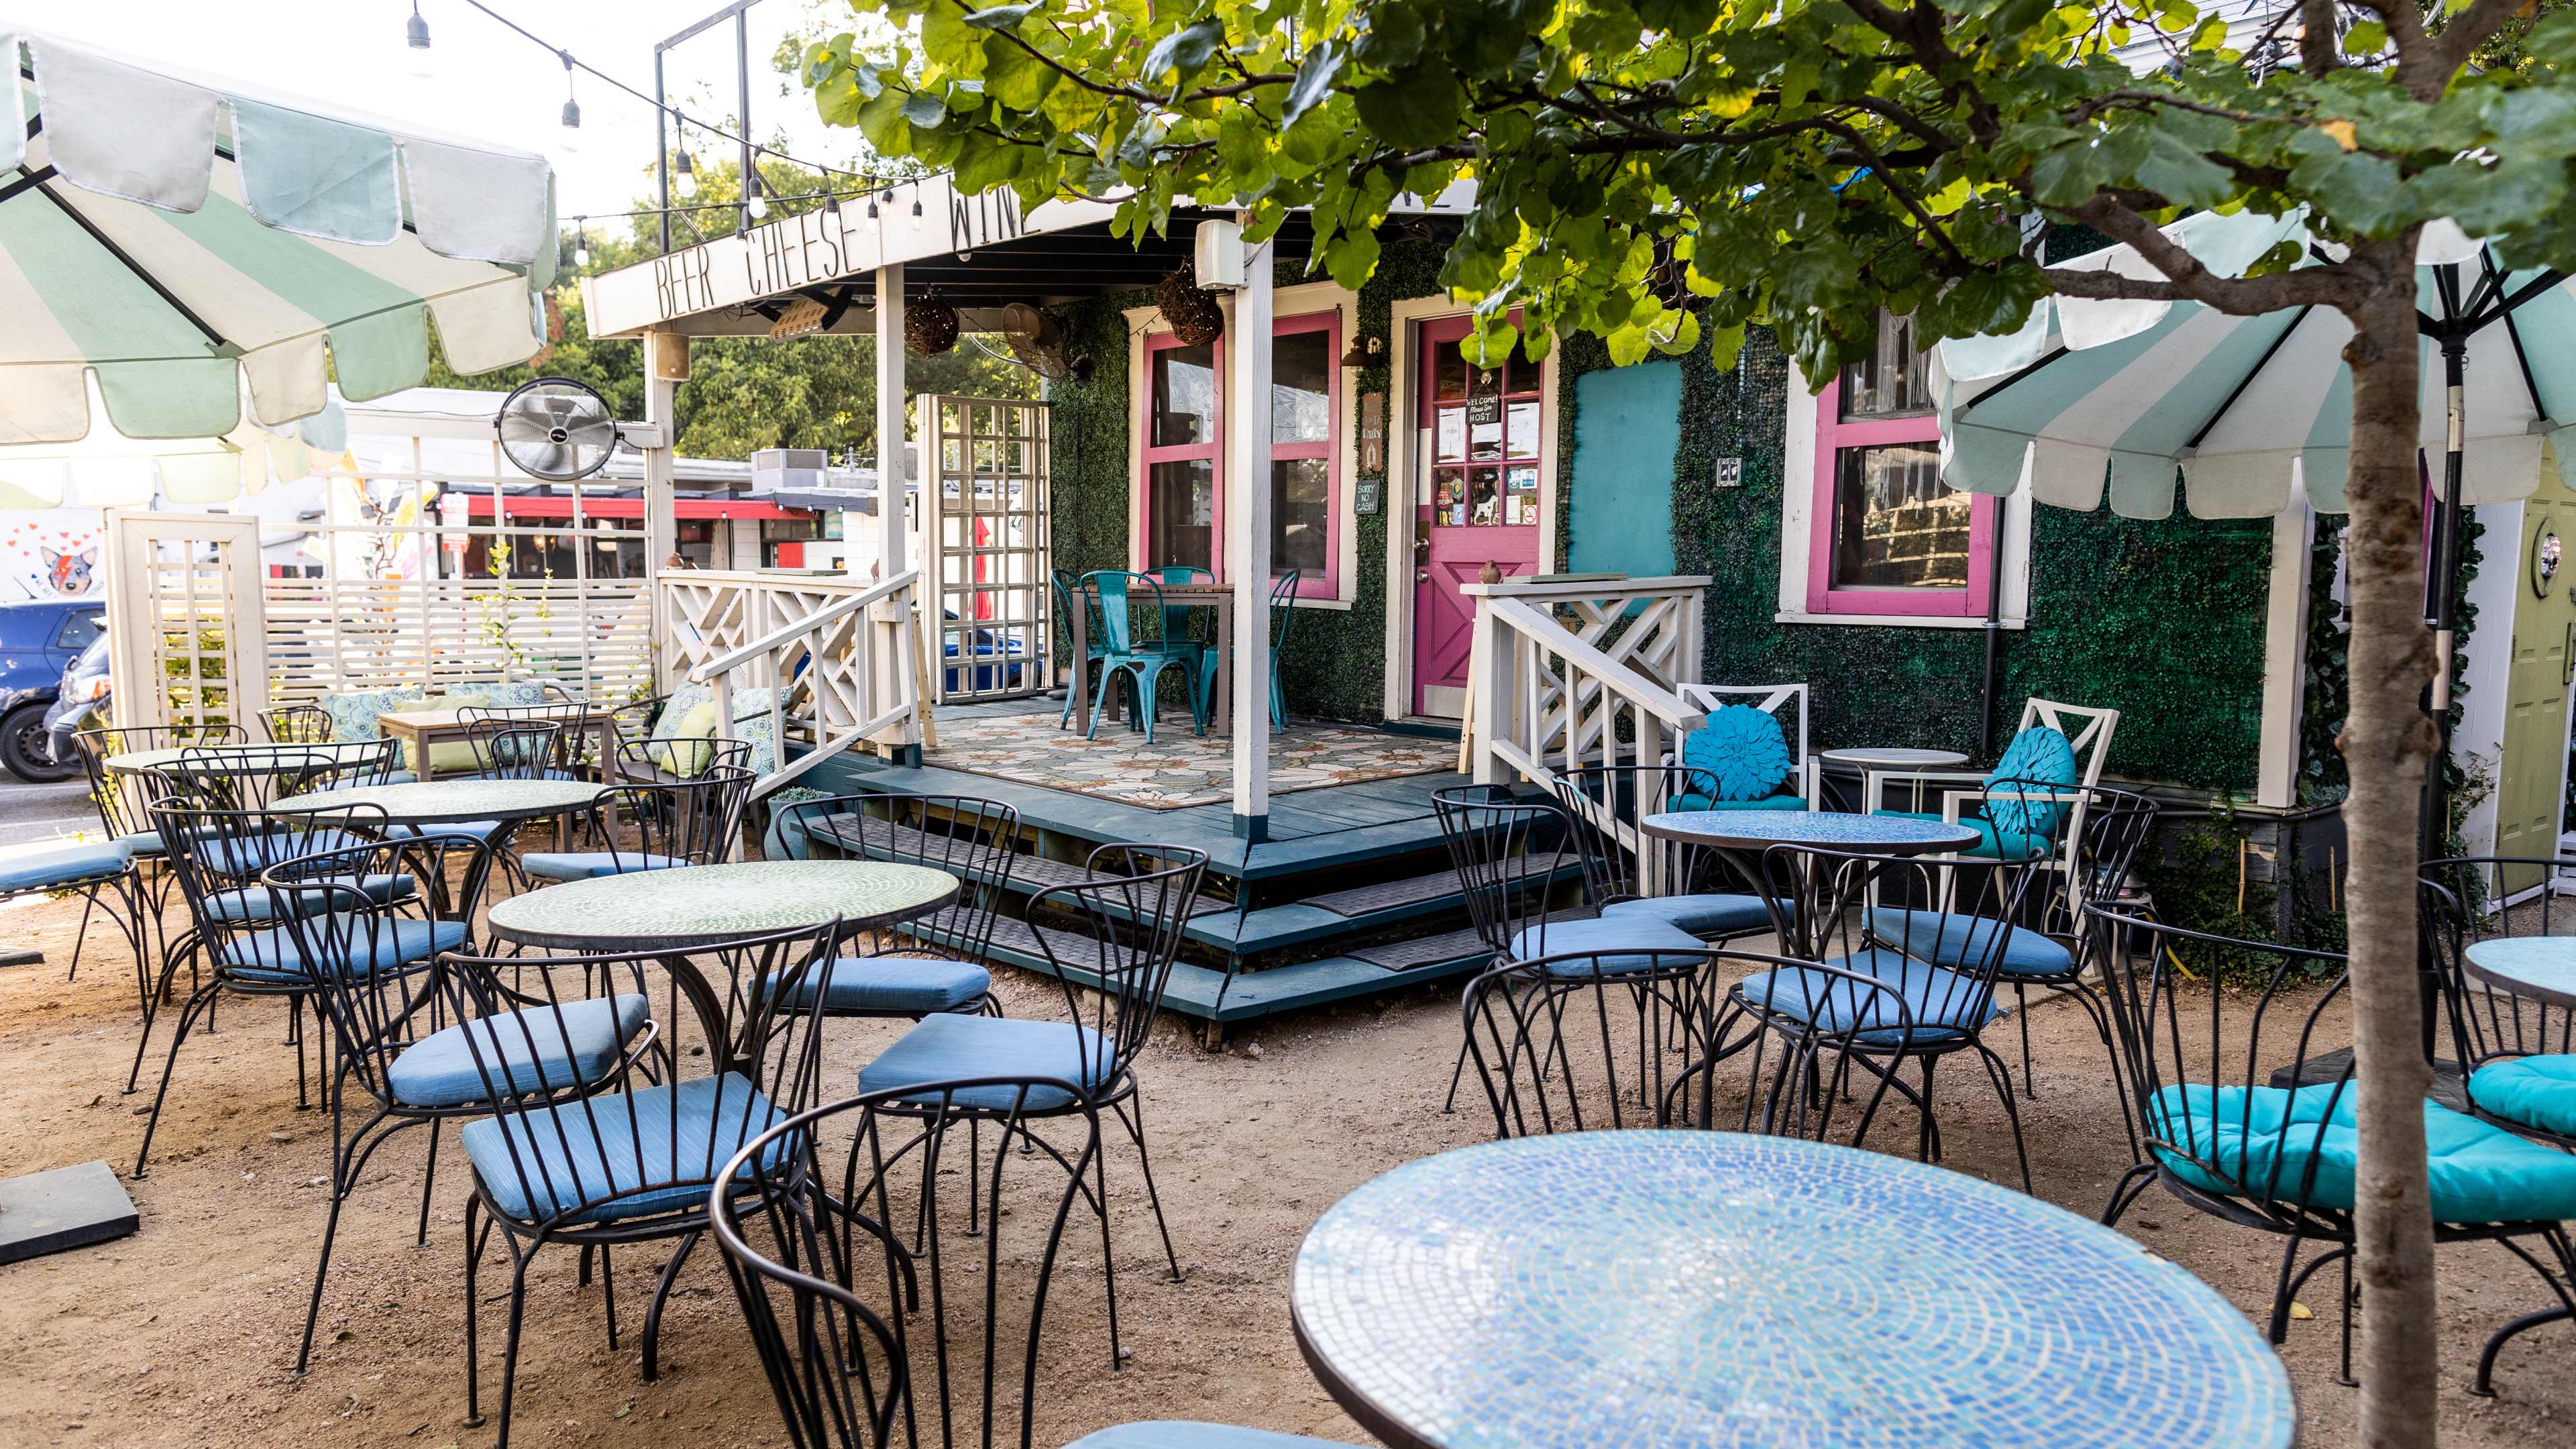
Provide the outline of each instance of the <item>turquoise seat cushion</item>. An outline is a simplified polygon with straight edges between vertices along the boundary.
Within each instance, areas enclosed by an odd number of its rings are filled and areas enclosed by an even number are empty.
[[[390,827],[390,832],[399,835],[420,836],[425,838],[448,837],[472,839],[488,844],[511,823],[491,820],[470,820],[423,825],[397,824]]]
[[[212,919],[231,922],[283,919],[286,913],[321,909],[332,903],[333,896],[318,889],[310,892],[272,891],[263,885],[211,893],[199,903],[199,909]],[[330,884],[356,887],[379,904],[409,897],[416,887],[410,875],[371,873],[355,878],[344,876],[330,878]]]
[[[1959,852],[1962,857],[2016,861],[2025,861],[2047,855],[2055,844],[2048,834],[1999,830],[1994,820],[1970,815],[1956,822],[1959,826],[1978,832],[1981,840]],[[1939,813],[1880,810],[1872,813],[1881,816],[1941,823],[1943,818]]]
[[[2076,967],[2070,947],[2033,928],[2018,927],[2002,932],[2001,923],[1986,917],[1919,910],[1888,911],[1872,910],[1868,916],[1868,932],[1881,944],[1946,968],[1983,973],[1997,947],[1997,935],[2001,934],[2001,960],[1997,968],[2005,976],[2049,977],[2070,975]]]
[[[1104,1428],[1072,1442],[1065,1449],[1350,1449],[1339,1441],[1200,1421],[1142,1421]]]
[[[386,1070],[386,1082],[395,1100],[408,1106],[434,1108],[455,1107],[488,1100],[487,1076],[508,1094],[557,1092],[598,1082],[617,1063],[625,1047],[641,1032],[649,1016],[649,1001],[643,994],[623,994],[610,998],[591,998],[485,1018],[439,1030],[402,1051]]]
[[[1720,800],[1753,800],[1771,796],[1792,774],[1795,767],[1778,720],[1767,711],[1748,705],[1727,705],[1709,715],[1705,724],[1683,737],[1680,762],[1689,769],[1688,790]]]
[[[130,855],[113,841],[104,840],[59,846],[0,858],[0,895],[47,889],[118,875],[127,868]]]
[[[279,829],[233,834],[210,832],[196,835],[189,846],[192,857],[205,868],[227,876],[254,877],[266,869],[303,856],[358,848],[372,843],[364,837],[334,827],[303,829]]]
[[[686,860],[662,855],[629,852],[592,851],[582,852],[528,854],[521,857],[522,867],[528,875],[542,879],[561,881],[579,880],[649,870],[676,868],[688,864]]]
[[[822,976],[826,1011],[920,1016],[957,1010],[982,1000],[991,986],[989,971],[970,962],[927,958],[868,956],[836,959]],[[796,994],[795,1005],[811,1005],[815,977],[809,975]]]
[[[1552,975],[1575,978],[1649,970],[1676,964],[1658,953],[1705,950],[1704,943],[1683,929],[1652,915],[1617,916],[1606,913],[1596,918],[1549,921],[1526,928],[1513,938],[1509,955],[1517,961],[1581,951],[1592,956],[1556,962],[1549,968]]]
[[[1675,812],[1712,811],[1807,811],[1810,804],[1804,797],[1785,793],[1744,800],[1724,800],[1696,792],[1687,792],[1670,798],[1668,808]]]
[[[1057,1078],[1091,1091],[1105,1084],[1111,1065],[1109,1043],[1097,1033],[1075,1024],[936,1013],[925,1017],[859,1072],[858,1085],[863,1093],[899,1090],[930,1083],[997,1076]],[[959,1091],[951,1101],[958,1107],[1009,1112],[1020,1099],[1016,1088],[990,1087]],[[1028,1111],[1049,1111],[1069,1105],[1071,1100],[1061,1089],[1031,1090],[1024,1104]],[[915,1095],[911,1100],[939,1103],[941,1093]]]
[[[1984,811],[2002,834],[2053,837],[2070,813],[2071,802],[2051,797],[2055,792],[2040,787],[2075,788],[2080,777],[2072,745],[2063,733],[2048,726],[2035,726],[2019,731],[1986,779],[1988,793]],[[2030,782],[2027,794],[2002,782]]]
[[[161,834],[156,830],[146,830],[117,837],[112,843],[130,857],[156,857],[163,854],[165,847]]]
[[[2576,1137],[2576,1055],[2552,1054],[2508,1058],[2485,1063],[2470,1076],[2469,1089],[2471,1102],[2491,1115],[2562,1136]]]
[[[556,1220],[558,1226],[624,1220],[703,1207],[717,1172],[741,1147],[788,1116],[741,1074],[729,1073],[626,1093],[609,1093],[524,1112],[514,1110],[466,1124],[459,1135],[480,1184],[497,1210],[523,1223]],[[785,1137],[772,1143],[763,1167],[789,1149]]]
[[[1826,963],[1881,981],[1894,992],[1873,990],[1842,978],[1800,968],[1785,968],[1749,976],[1735,988],[1746,1002],[1798,1022],[1811,1024],[1828,1036],[1850,1035],[1873,1045],[1902,1045],[1907,1023],[1914,1029],[1913,1046],[1934,1045],[1976,1030],[2006,1014],[1979,982],[1959,973],[1884,950],[1872,950]]]
[[[2354,1086],[2326,1083],[2295,1089],[2184,1084],[2161,1089],[2149,1105],[2146,1124],[2163,1145],[2154,1149],[2161,1165],[2192,1187],[2227,1196],[2261,1195],[2330,1210],[2350,1210],[2354,1204],[2357,1140]],[[2440,1223],[2553,1222],[2576,1217],[2576,1157],[2427,1100],[2423,1106],[2432,1215]],[[2315,1175],[2302,1200],[2301,1185],[2312,1165]]]
[[[390,918],[374,929],[352,926],[345,913],[334,913],[328,925],[317,925],[314,934],[329,933],[364,952],[330,963],[328,968],[348,977],[368,976],[400,969],[462,946],[468,933],[463,921]],[[291,928],[282,926],[235,936],[223,949],[226,967],[236,976],[285,984],[309,980],[312,976]]]
[[[1772,921],[1768,908],[1761,897],[1735,894],[1708,893],[1649,898],[1615,903],[1601,909],[1601,919],[1654,918],[1696,937],[1724,936],[1771,929]]]

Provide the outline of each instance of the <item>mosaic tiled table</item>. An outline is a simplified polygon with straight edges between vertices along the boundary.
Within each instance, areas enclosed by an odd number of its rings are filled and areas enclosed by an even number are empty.
[[[330,770],[372,763],[380,747],[371,742],[361,745],[305,745],[285,746],[233,745],[187,746],[118,753],[104,757],[100,763],[105,772],[120,774],[140,774],[184,766],[189,773],[236,776],[284,774],[307,770]]]
[[[281,811],[316,810],[361,806],[381,807],[390,821],[405,824],[436,824],[486,820],[511,821],[561,815],[589,808],[600,792],[600,786],[580,781],[464,779],[397,783],[299,795],[279,800],[270,808]]]
[[[957,876],[934,868],[896,863],[844,860],[785,860],[694,866],[592,878],[545,887],[495,904],[488,913],[489,928],[501,940],[586,951],[683,950],[725,940],[823,925],[838,918],[849,934],[945,909],[962,888]]]
[[[1824,1445],[1847,1449],[2040,1446],[2270,1449],[2295,1443],[2296,1413],[2286,1372],[2246,1315],[2197,1278],[2119,1234],[2046,1203],[1945,1169],[1825,1144],[1718,1133],[1625,1131],[1566,1134],[1477,1145],[1414,1162],[1371,1181],[1328,1210],[1308,1233],[1294,1267],[1291,1320],[1305,1358],[1333,1397],[1375,1436],[1403,1449]]]
[[[2497,937],[2468,944],[2463,954],[2466,974],[2501,990],[2576,1011],[2576,936]]]
[[[1740,877],[1787,907],[1773,916],[1794,923],[1780,947],[1783,954],[1812,958],[1822,952],[1822,936],[1830,923],[1821,920],[1821,904],[1814,900],[1778,901],[1773,876],[1764,867],[1763,852],[1776,845],[1906,856],[1956,850],[1975,844],[1983,837],[1969,827],[1900,817],[1832,811],[1757,810],[1668,812],[1646,815],[1639,824],[1646,836],[1713,850],[1725,857]]]

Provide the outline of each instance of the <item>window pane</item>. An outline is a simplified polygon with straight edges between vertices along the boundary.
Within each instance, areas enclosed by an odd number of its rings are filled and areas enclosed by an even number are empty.
[[[1151,511],[1148,556],[1149,567],[1180,564],[1212,569],[1214,490],[1212,463],[1204,459],[1152,464],[1150,484]]]
[[[1459,400],[1467,396],[1467,371],[1458,339],[1434,344],[1434,397],[1439,400]]]
[[[1931,412],[1937,405],[1931,394],[1927,353],[1915,349],[1911,320],[1882,314],[1876,348],[1870,359],[1843,369],[1840,415],[1845,419],[1910,415]]]
[[[1291,459],[1272,462],[1273,577],[1296,568],[1308,579],[1322,579],[1328,569],[1330,494],[1328,463],[1321,459]]]
[[[1510,402],[1507,411],[1508,436],[1507,445],[1507,456],[1514,459],[1536,458],[1539,405],[1535,401]]]
[[[1215,440],[1216,382],[1212,343],[1198,346],[1165,348],[1154,352],[1152,446],[1167,446],[1207,443]]]
[[[1273,443],[1320,442],[1328,439],[1330,424],[1330,387],[1335,359],[1331,356],[1328,331],[1312,330],[1276,337],[1273,344],[1271,398],[1271,439]]]
[[[1830,586],[1837,588],[1894,589],[1965,589],[1968,584],[1972,497],[1950,489],[1938,479],[1938,446],[1909,444],[1842,450],[1837,454]]]
[[[1506,487],[1507,495],[1506,522],[1517,525],[1532,525],[1538,522],[1537,468],[1530,465],[1516,465],[1506,469]]]
[[[1468,469],[1469,480],[1468,487],[1469,522],[1477,527],[1503,524],[1501,470],[1490,465]]]

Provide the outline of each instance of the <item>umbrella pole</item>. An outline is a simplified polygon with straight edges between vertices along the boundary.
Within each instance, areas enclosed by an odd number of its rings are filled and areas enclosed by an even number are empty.
[[[2449,796],[2447,781],[2451,729],[2449,720],[2456,635],[2459,549],[2463,507],[2465,333],[2446,332],[2440,339],[2446,394],[2446,442],[2441,496],[2436,510],[2434,543],[2427,562],[2434,593],[2427,613],[2433,628],[2436,670],[2429,691],[2429,714],[2437,736],[2437,749],[2427,768],[2419,829],[2419,860],[2441,858],[2447,833]],[[2436,1056],[2436,985],[2429,956],[2419,963],[2423,1047],[2428,1061]],[[2429,953],[2429,943],[2419,941],[2419,952]]]

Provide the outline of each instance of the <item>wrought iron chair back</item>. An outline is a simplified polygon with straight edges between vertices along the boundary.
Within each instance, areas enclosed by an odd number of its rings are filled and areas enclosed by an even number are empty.
[[[472,730],[482,726],[518,727],[547,725],[556,731],[551,749],[543,763],[553,779],[582,778],[593,739],[586,707],[566,699],[537,705],[517,706],[464,706],[457,711],[458,723]],[[478,761],[488,770],[496,762],[483,758],[478,750]]]
[[[1114,1095],[1126,1078],[1129,1065],[1145,1043],[1164,994],[1210,857],[1206,851],[1174,845],[1121,842],[1097,846],[1086,856],[1087,881],[1042,889],[1028,901],[1028,917],[1058,926],[1037,936],[1065,998],[1070,1020],[1090,1032],[1082,1038],[1092,1098]],[[1076,974],[1096,984],[1089,993],[1078,988]]]
[[[1098,1110],[1086,1104],[1051,1112],[1045,1140],[1030,1130],[1029,1099],[1083,1101],[1078,1087],[1062,1079],[989,1077],[916,1086],[842,1100],[801,1113],[745,1147],[724,1174],[745,1186],[711,1203],[712,1228],[791,1443],[802,1449],[892,1449],[896,1443],[1032,1448],[1039,1416],[1037,1370],[1052,1279],[1069,1219],[1101,1149]],[[992,1134],[919,1130],[926,1103],[938,1108],[934,1121],[955,1121],[959,1093],[1010,1105],[974,1109],[1004,1129]],[[967,1254],[949,1252],[940,1202],[962,1177],[972,1198]],[[850,1148],[835,1168],[815,1148],[847,1140]],[[906,1222],[926,1225],[919,1251],[904,1245]],[[1004,1213],[1006,1190],[1023,1198],[1015,1211]],[[927,1298],[928,1313],[906,1313]]]
[[[1638,764],[1587,767],[1560,772],[1554,787],[1581,860],[1586,900],[1595,907],[1650,896],[1752,890],[1718,852],[1706,847],[1647,836],[1640,825],[1645,816],[1667,812],[1673,799],[1688,791],[1690,770],[1677,765]]]
[[[739,838],[753,773],[744,767],[717,767],[697,777],[666,783],[616,785],[600,789],[582,823],[588,843],[610,855],[613,874],[660,867],[665,864],[704,865],[725,862]]]
[[[856,793],[796,802],[780,808],[778,832],[783,841],[804,843],[810,854],[841,854],[860,858],[922,865],[952,873],[965,885],[954,905],[911,923],[910,929],[962,960],[984,961],[1017,863],[1019,817],[1015,807],[974,796]]]
[[[174,791],[167,778],[144,771],[110,771],[103,763],[111,756],[180,748],[200,744],[247,744],[247,732],[237,726],[101,726],[76,732],[73,740],[104,828],[112,840],[152,831],[151,804],[157,799]]]
[[[287,812],[233,809],[217,800],[174,793],[155,803],[152,814],[199,943],[218,973],[233,975],[236,988],[261,994],[307,991],[291,938],[279,927],[297,899],[278,895],[262,878],[269,872],[305,857],[365,844],[385,834],[389,821],[380,806],[356,805]]]
[[[1808,904],[1817,960],[1830,964],[1858,962],[1893,969],[1899,956],[1919,963],[1950,962],[1926,993],[1912,996],[1912,1011],[1923,1032],[1937,1030],[1942,1022],[1982,1021],[1992,1005],[1997,979],[2019,921],[2044,862],[1978,862],[1970,866],[1932,857],[1899,857],[1776,844],[1765,851],[1765,867]],[[1962,944],[1943,943],[1942,934],[1963,931],[1934,917],[1969,918]]]
[[[333,740],[335,727],[328,712],[317,705],[301,703],[273,707],[259,712],[269,742],[285,744],[306,744]]]
[[[1433,793],[1435,812],[1475,928],[1498,961],[1508,958],[1519,935],[1548,918],[1552,889],[1567,867],[1579,864],[1580,854],[1566,809],[1552,801],[1519,799],[1499,784],[1450,787]]]
[[[1664,1107],[1682,1069],[1707,1056],[1712,967],[1727,957],[1714,949],[1565,952],[1501,963],[1474,977],[1461,996],[1466,1040],[1500,1138],[1572,1131],[1665,1125]],[[1623,1052],[1634,1037],[1634,1064],[1623,1063]]]
[[[172,792],[198,796],[234,810],[263,810],[279,799],[319,791],[385,784],[399,759],[397,742],[386,738],[359,741],[318,743],[193,745],[183,747],[179,758],[155,770]]]
[[[749,768],[753,747],[750,741],[718,737],[705,739],[689,738],[666,740],[641,739],[624,741],[617,750],[622,774],[649,779],[664,777],[692,778],[722,767]]]
[[[467,741],[475,756],[477,774],[485,779],[522,781],[578,778],[562,762],[565,745],[563,730],[551,720],[512,718],[465,718],[467,711],[459,710],[460,722],[467,729]]]
[[[1705,1054],[1679,1072],[1661,1100],[1658,1125],[1715,1126],[1718,1065],[1748,1051],[1746,1090],[1736,1131],[1861,1146],[1891,1090],[1896,1090],[1905,1055],[1919,1028],[1902,991],[1884,980],[1845,967],[1748,952],[1715,952],[1725,962],[1753,967],[1757,973],[1794,973],[1815,1008],[1793,1014],[1757,1009],[1730,1013],[1725,1028],[1709,1035]],[[1838,1118],[1851,1103],[1846,1063],[1864,1054],[1876,1058],[1883,1069],[1870,1072],[1866,1096],[1851,1114],[1849,1138],[1837,1139]],[[1822,1086],[1826,1067],[1836,1070],[1832,1087]]]
[[[2431,961],[2454,1057],[2472,1079],[2478,1068],[2497,1059],[2576,1052],[2576,1011],[2519,993],[2468,973],[2465,956],[2470,947],[2486,940],[2555,936],[2556,896],[2548,888],[2526,893],[2507,908],[2514,887],[2536,876],[2545,885],[2563,863],[2554,857],[2458,857],[2428,861],[2420,867],[2420,925]],[[2576,1139],[2537,1131],[2527,1122],[2508,1121],[2514,1130],[2575,1146]],[[2472,1107],[2476,1106],[2474,1080],[2468,1084]]]

